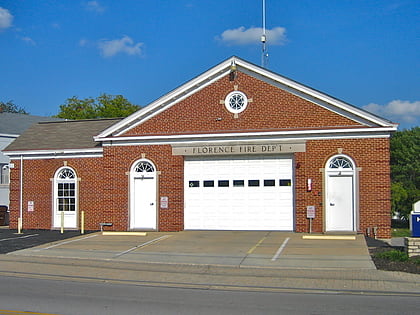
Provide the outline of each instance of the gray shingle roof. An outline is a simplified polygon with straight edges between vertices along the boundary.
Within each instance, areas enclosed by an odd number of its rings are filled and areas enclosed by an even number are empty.
[[[7,147],[3,151],[46,150],[63,149],[82,149],[93,148],[101,146],[93,140],[93,136],[95,136],[107,128],[121,120],[121,118],[117,119],[82,120],[70,121],[48,122],[42,122],[35,124],[30,127],[19,137]]]
[[[46,121],[58,121],[63,120],[58,118],[38,116],[22,114],[14,113],[0,112],[0,134],[8,134],[19,135],[23,133],[26,129],[35,123]]]

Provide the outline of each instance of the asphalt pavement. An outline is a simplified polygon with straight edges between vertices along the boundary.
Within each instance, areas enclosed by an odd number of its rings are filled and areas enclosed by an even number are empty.
[[[189,231],[177,232],[115,233],[105,234],[98,232],[81,235],[77,232],[66,231],[63,235],[57,231],[25,231],[21,236],[0,228],[0,246],[4,253],[9,248],[8,255],[0,255],[0,270],[2,275],[18,275],[30,277],[50,277],[90,281],[128,282],[143,285],[150,285],[203,288],[210,289],[290,291],[294,290],[316,292],[344,292],[356,294],[387,294],[420,295],[420,275],[376,270],[369,254],[365,239],[362,235],[312,235],[297,233],[254,231]],[[11,251],[23,242],[30,242],[37,246]]]
[[[116,233],[112,232],[104,234],[100,232],[86,235],[80,235],[70,240],[58,240],[53,243],[24,249],[12,253],[15,255],[45,257],[54,257],[122,261],[131,262],[221,266],[240,267],[319,269],[362,269],[375,270],[375,266],[370,257],[363,235],[336,235],[332,236],[318,235],[311,235],[287,232],[253,231],[183,231],[178,232]],[[32,238],[44,238],[39,235]]]
[[[15,251],[38,246],[47,243],[59,241],[78,236],[80,236],[80,231],[65,231],[62,233],[57,230],[24,230],[19,235],[16,230],[12,230],[7,226],[0,226],[0,254],[4,254]],[[92,233],[88,231],[87,233]]]

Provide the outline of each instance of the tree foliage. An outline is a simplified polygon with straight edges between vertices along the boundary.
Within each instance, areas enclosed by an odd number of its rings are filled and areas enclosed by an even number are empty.
[[[391,173],[392,185],[391,189],[392,197],[392,209],[394,213],[397,212],[407,219],[412,209],[412,204],[416,202],[420,199],[420,127],[414,127],[413,129],[396,132],[391,138]]]
[[[10,113],[29,114],[29,113],[19,106],[13,103],[13,101],[4,102],[0,101],[0,113],[5,112]]]
[[[102,94],[96,99],[92,98],[79,99],[78,97],[74,96],[66,100],[65,104],[60,105],[60,112],[55,117],[74,120],[88,119],[105,118],[126,117],[140,109],[140,106],[131,103],[121,95],[114,95]]]

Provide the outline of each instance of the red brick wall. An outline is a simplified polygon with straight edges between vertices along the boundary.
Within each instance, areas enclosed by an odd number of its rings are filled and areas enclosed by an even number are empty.
[[[271,85],[242,73],[238,73],[236,81],[230,81],[227,76],[210,85],[140,125],[128,131],[124,136],[144,134],[176,134],[218,132],[227,132],[251,130],[274,130],[304,128],[320,128],[330,126],[359,126],[356,122],[334,113],[290,93],[279,89]],[[220,101],[225,99],[228,93],[234,91],[234,85],[238,85],[238,90],[245,93],[247,97],[253,99],[245,111],[239,114],[239,118],[235,118]],[[223,120],[215,120],[220,117]]]
[[[138,160],[142,158],[143,153],[145,158],[153,162],[159,172],[158,201],[160,196],[166,196],[169,200],[169,205],[167,209],[161,209],[158,206],[158,217],[159,215],[158,229],[162,231],[178,231],[183,230],[183,156],[173,156],[171,146],[167,145],[162,146],[133,146],[105,147],[104,154],[104,164],[109,170],[105,176],[108,187],[106,191],[107,198],[105,208],[110,209],[108,214],[114,224],[114,229],[121,230],[125,230],[129,228],[129,177],[126,173],[130,171],[131,166]]]
[[[296,181],[296,232],[307,232],[309,228],[309,222],[306,218],[306,206],[315,205],[317,210],[316,217],[313,221],[313,232],[323,232],[324,207],[323,203],[324,189],[321,168],[325,168],[327,160],[333,156],[339,154],[338,150],[353,159],[357,168],[362,169],[358,172],[359,190],[359,217],[360,225],[359,232],[364,233],[368,227],[378,227],[378,238],[390,238],[390,225],[391,213],[390,190],[389,138],[379,138],[375,139],[318,140],[307,142],[305,153],[295,153],[295,162],[297,166],[295,171]],[[312,192],[307,192],[307,178],[312,178]]]
[[[132,164],[143,156],[155,163],[159,176],[158,197],[165,196],[169,198],[169,209],[158,209],[158,229],[162,231],[183,231],[183,207],[184,203],[183,180],[183,156],[172,156],[171,145],[151,146],[105,146],[103,158],[24,160],[24,228],[33,229],[50,229],[52,222],[52,181],[55,171],[67,161],[69,166],[75,169],[80,181],[80,196],[79,209],[85,211],[86,230],[98,230],[100,222],[113,222],[113,230],[127,230],[129,226],[129,172]],[[361,127],[357,123],[323,108],[240,72],[237,79],[232,82],[226,77],[201,90],[153,118],[127,132],[124,136],[130,135],[223,132],[235,131],[272,130],[310,128]],[[390,201],[389,140],[385,138],[371,138],[367,139],[313,140],[306,142],[306,153],[295,153],[296,232],[308,232],[308,221],[306,217],[306,206],[315,205],[318,212],[313,223],[313,231],[323,232],[323,178],[320,169],[325,167],[327,160],[341,150],[355,161],[357,167],[362,169],[359,173],[359,186],[360,232],[365,232],[368,227],[378,227],[378,238],[390,238]],[[220,103],[231,90],[238,84],[238,89],[254,100],[236,120]],[[19,211],[19,161],[14,161],[16,167],[11,172],[11,210],[10,227],[16,228]],[[35,211],[29,214],[26,210],[29,199],[35,201]],[[309,177],[313,180],[313,192],[306,192],[306,182]]]
[[[102,204],[104,183],[102,177],[102,158],[86,158],[82,159],[60,159],[26,160],[23,161],[24,179],[23,210],[23,229],[52,229],[53,197],[53,179],[56,172],[66,161],[68,166],[74,169],[79,180],[79,211],[86,211],[86,228],[97,230],[99,222],[103,222]],[[20,160],[14,160],[15,168],[11,169],[11,186],[10,197],[11,201],[10,228],[16,228],[19,215],[20,193]],[[27,211],[28,201],[34,201],[34,212]]]

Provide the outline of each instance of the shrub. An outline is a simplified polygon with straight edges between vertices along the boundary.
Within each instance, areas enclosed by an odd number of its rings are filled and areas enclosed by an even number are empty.
[[[402,262],[410,260],[409,259],[408,254],[404,252],[397,250],[389,250],[391,251],[387,251],[375,254],[376,257],[390,260],[394,261],[398,261]]]

